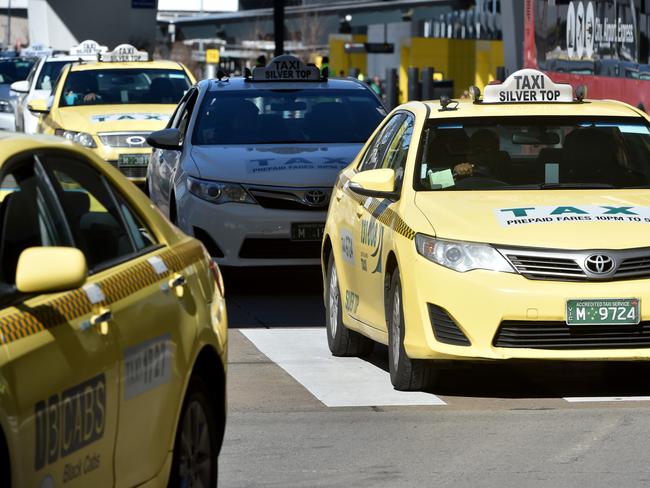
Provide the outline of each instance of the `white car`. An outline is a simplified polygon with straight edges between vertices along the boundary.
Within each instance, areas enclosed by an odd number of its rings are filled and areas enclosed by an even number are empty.
[[[17,56],[19,57],[0,57],[0,130],[5,131],[15,131],[15,117],[14,113],[17,102],[17,95],[10,90],[10,85],[16,81],[26,78],[32,68],[38,59],[33,57]]]
[[[185,232],[201,240],[219,264],[229,266],[318,265],[327,208],[334,183],[340,170],[349,164],[385,115],[383,104],[367,85],[353,79],[328,79],[314,66],[304,64],[294,57],[283,55],[244,77],[202,81],[190,89],[180,102],[166,129],[151,134],[146,141],[154,147],[147,173],[147,190],[154,203]]]

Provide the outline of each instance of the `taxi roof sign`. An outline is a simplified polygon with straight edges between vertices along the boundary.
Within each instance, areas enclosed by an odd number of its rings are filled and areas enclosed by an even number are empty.
[[[52,48],[48,47],[43,44],[34,44],[25,48],[20,51],[21,56],[34,57],[44,57],[52,55],[53,51]]]
[[[306,64],[294,56],[288,55],[281,55],[271,60],[266,67],[257,67],[252,70],[252,81],[321,81],[321,74],[319,69],[315,66]]]
[[[125,62],[144,61],[148,61],[149,57],[147,52],[137,50],[134,46],[127,44],[120,44],[111,52],[101,52],[97,55],[100,62]]]
[[[101,52],[108,52],[108,47],[101,45],[93,40],[85,40],[78,45],[71,48],[69,53],[72,55],[97,55]]]
[[[486,86],[484,90],[483,103],[551,103],[558,102],[565,103],[574,101],[572,85],[566,84],[556,84],[545,73],[532,69],[523,69],[512,73],[502,84],[494,84]]]

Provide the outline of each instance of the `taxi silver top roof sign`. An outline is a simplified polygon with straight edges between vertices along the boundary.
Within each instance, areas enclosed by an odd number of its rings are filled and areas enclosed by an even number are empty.
[[[111,52],[99,52],[99,61],[106,62],[123,62],[144,61],[148,61],[149,57],[147,52],[139,51],[133,46],[128,44],[120,44]]]
[[[69,53],[72,55],[96,55],[101,52],[105,52],[109,50],[106,46],[100,45],[94,40],[85,40],[78,45],[71,48]]]
[[[20,51],[21,56],[34,57],[46,57],[52,55],[53,51],[50,47],[46,46],[43,44],[34,44],[25,48]]]
[[[252,81],[320,81],[321,77],[320,70],[315,66],[305,64],[296,57],[289,55],[281,55],[271,60],[266,67],[257,67],[252,70]]]
[[[532,69],[522,69],[511,74],[503,83],[499,84],[487,85],[484,90],[483,103],[541,103],[564,102],[574,102],[572,85],[566,84],[555,84],[545,73]]]

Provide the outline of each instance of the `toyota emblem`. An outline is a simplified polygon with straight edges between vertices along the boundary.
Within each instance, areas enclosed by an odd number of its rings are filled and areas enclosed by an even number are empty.
[[[601,254],[594,254],[587,257],[585,261],[585,266],[588,271],[595,275],[606,275],[612,272],[614,268],[615,263],[613,258],[607,255]]]
[[[304,199],[305,203],[311,206],[324,206],[327,201],[327,194],[320,190],[310,190],[304,193]]]
[[[126,141],[129,146],[136,146],[143,145],[146,141],[145,137],[141,136],[131,136],[126,138]]]

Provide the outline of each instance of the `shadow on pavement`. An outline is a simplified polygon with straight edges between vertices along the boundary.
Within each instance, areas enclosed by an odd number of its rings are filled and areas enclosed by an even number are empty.
[[[439,376],[435,385],[428,391],[437,395],[450,396],[502,398],[506,399],[519,398],[596,397],[650,396],[650,362],[602,362],[532,361],[511,360],[502,362],[444,362],[440,364]],[[388,375],[388,351],[385,345],[376,345],[372,354],[364,359],[368,362],[384,370]]]
[[[234,328],[259,327],[305,327],[325,325],[325,312],[322,295],[322,280],[320,267],[227,268],[223,267],[223,272],[229,318],[229,327]]]

